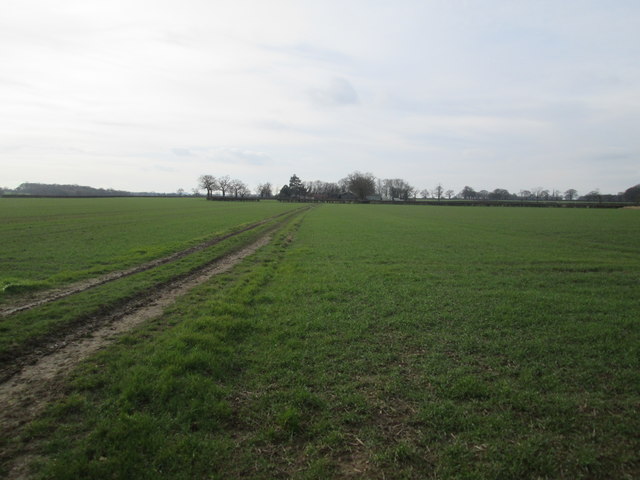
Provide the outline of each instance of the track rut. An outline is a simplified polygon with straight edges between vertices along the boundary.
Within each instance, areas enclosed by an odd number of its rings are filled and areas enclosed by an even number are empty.
[[[23,305],[21,311],[59,299],[111,281],[165,264],[204,249],[233,236],[252,230],[273,220],[280,218],[254,241],[237,250],[211,260],[188,273],[180,275],[112,309],[88,319],[52,337],[49,344],[18,355],[5,364],[0,371],[0,429],[5,439],[16,437],[24,426],[36,418],[48,404],[64,395],[65,378],[83,360],[113,342],[120,335],[147,321],[160,316],[166,308],[190,290],[217,275],[227,272],[244,259],[269,243],[277,230],[307,211],[309,206],[275,216],[169,256],[111,276],[84,288],[67,288],[63,295],[46,297],[33,305]],[[8,468],[9,478],[28,478],[28,466],[33,459],[31,443],[19,446],[8,441],[0,451],[0,461]]]
[[[24,426],[36,418],[48,404],[64,395],[64,380],[75,366],[91,355],[110,344],[120,335],[151,319],[161,315],[164,309],[190,290],[217,275],[227,272],[245,258],[270,242],[273,233],[267,233],[256,241],[238,251],[221,257],[188,276],[157,289],[151,294],[127,304],[100,319],[99,323],[93,322],[69,333],[65,338],[60,340],[55,349],[25,365],[0,384],[0,430],[7,439],[16,436]],[[0,461],[5,460],[9,467],[9,478],[28,478],[28,466],[33,459],[28,445],[22,446],[20,452],[12,451],[16,448],[10,442],[0,453]]]
[[[291,210],[268,218],[223,235],[218,236],[194,246],[157,259],[152,260],[128,269],[111,272],[101,276],[77,282],[62,288],[47,291],[41,294],[36,294],[27,301],[20,304],[8,306],[0,309],[0,319],[19,312],[31,309],[92,288],[166,264],[170,263],[210,247],[230,238],[257,228],[275,219],[299,212],[303,209]]]

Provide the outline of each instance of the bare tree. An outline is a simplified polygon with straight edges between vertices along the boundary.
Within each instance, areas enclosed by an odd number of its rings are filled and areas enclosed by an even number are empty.
[[[222,196],[225,197],[226,196],[226,192],[230,190],[232,181],[228,175],[224,175],[226,176],[220,177],[217,181],[217,186],[216,190],[220,190],[222,192]]]
[[[576,199],[577,198],[577,194],[578,192],[574,189],[569,189],[564,192],[564,196],[565,200],[572,201]]]
[[[212,196],[212,192],[218,189],[219,184],[215,177],[211,175],[201,175],[199,179],[199,187],[206,190],[207,194],[207,199],[210,199]]]
[[[244,198],[249,195],[250,195],[250,190],[246,184],[242,183],[241,184],[235,191],[236,195],[236,199],[239,195],[240,198]]]
[[[441,184],[439,183],[435,188],[433,191],[434,195],[437,199],[437,200],[441,200],[443,193],[444,190]]]
[[[407,182],[402,179],[397,178],[395,179],[387,179],[383,180],[383,186],[384,196],[389,199],[399,199],[406,200],[413,195],[415,189]]]
[[[426,199],[429,197],[430,193],[431,192],[427,189],[424,189],[420,191],[421,198]]]
[[[455,194],[454,190],[453,190],[450,189],[445,192],[445,197],[446,195],[447,199],[451,199]]]
[[[532,192],[528,190],[520,190],[519,194],[522,200],[528,200],[532,198]]]
[[[234,192],[234,197],[237,198],[239,197],[240,193],[247,190],[247,186],[240,180],[236,179],[234,179],[230,181],[229,186],[230,191]]]
[[[533,198],[537,201],[538,201],[544,198],[545,192],[546,192],[548,196],[548,191],[545,191],[543,187],[534,187],[531,191]]]
[[[268,182],[266,182],[266,183],[258,185],[256,189],[256,193],[262,198],[271,198],[273,195],[273,189],[272,185]]]
[[[601,202],[602,200],[602,195],[599,190],[600,189],[596,189],[591,191],[582,197],[584,200],[592,202]]]

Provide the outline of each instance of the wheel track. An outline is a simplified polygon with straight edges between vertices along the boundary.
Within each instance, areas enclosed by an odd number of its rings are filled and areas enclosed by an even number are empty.
[[[25,303],[11,306],[0,309],[0,320],[13,314],[35,308],[52,302],[105,284],[123,278],[152,269],[156,267],[170,263],[215,245],[223,241],[259,227],[273,220],[304,211],[304,207],[276,215],[223,235],[218,236],[194,246],[157,259],[152,260],[128,269],[111,272],[101,276],[81,281],[60,289],[46,292],[39,298],[32,299]]]
[[[24,366],[7,380],[0,384],[0,425],[5,432],[22,424],[27,417],[33,417],[47,401],[50,382],[65,376],[80,361],[112,341],[115,337],[152,318],[159,316],[166,307],[188,291],[215,276],[228,271],[243,259],[268,243],[272,233],[268,233],[239,251],[221,258],[211,263],[196,273],[158,289],[143,299],[137,299],[101,318],[101,322],[84,325],[70,333],[61,341],[56,349]]]
[[[229,271],[242,260],[270,242],[275,231],[305,212],[306,208],[292,212],[282,221],[276,224],[252,243],[236,251],[210,261],[194,271],[159,287],[143,297],[137,297],[124,305],[69,332],[57,344],[55,348],[43,354],[39,353],[30,358],[24,358],[19,367],[0,382],[0,430],[6,438],[17,435],[24,425],[31,421],[52,401],[64,395],[63,380],[78,363],[112,342],[120,335],[149,320],[161,315],[164,309],[190,290],[215,276]],[[30,457],[29,449],[18,454],[10,444],[0,451],[0,460],[9,461],[11,478],[25,478],[26,466]],[[289,237],[285,244],[291,243]]]
[[[187,272],[175,275],[170,279],[155,285],[147,291],[104,307],[89,315],[81,315],[71,322],[55,331],[34,338],[0,355],[0,382],[4,382],[25,366],[31,364],[65,346],[68,341],[76,334],[85,335],[109,321],[113,316],[136,310],[148,302],[148,298],[152,298],[156,292],[179,281],[191,277],[219,260],[224,258],[234,252],[213,259]],[[279,215],[224,236],[227,239],[256,228],[275,218],[281,218],[278,222],[268,228],[268,232],[276,230],[308,209],[304,208],[288,212]],[[131,273],[114,278],[103,284],[133,275]],[[197,250],[189,249],[189,253],[194,253],[205,248],[200,243]],[[210,245],[218,243],[223,240],[218,236]],[[85,289],[67,294],[63,298],[89,289]],[[141,269],[138,273],[149,270],[154,267]],[[50,303],[60,298],[55,298],[42,304]],[[188,255],[182,251],[180,259]],[[163,265],[170,262],[166,261],[154,266]]]
[[[269,242],[271,234],[266,234],[252,244],[235,253],[221,258],[195,274],[157,290],[142,301],[113,312],[108,318],[104,318],[101,326],[93,328],[82,328],[67,336],[57,349],[23,368],[6,381],[0,384],[0,429],[6,438],[15,437],[25,424],[33,420],[51,402],[64,395],[64,379],[80,362],[115,340],[118,336],[151,319],[160,316],[166,307],[193,288],[215,276],[228,271],[243,259]],[[11,459],[9,478],[26,478],[26,468],[31,459],[29,448],[17,455],[10,450],[14,448],[10,444],[4,451],[0,451],[0,459]]]

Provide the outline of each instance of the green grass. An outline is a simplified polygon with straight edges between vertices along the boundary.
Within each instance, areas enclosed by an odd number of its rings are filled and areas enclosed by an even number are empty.
[[[359,476],[366,478],[631,478],[640,477],[640,335],[640,218],[637,211],[614,211],[346,205],[326,205],[308,212],[301,223],[280,234],[279,239],[233,271],[193,290],[164,315],[85,363],[68,384],[66,397],[31,426],[19,441],[35,441],[42,458],[34,468],[42,478],[320,478]]]
[[[297,207],[297,205],[274,202],[210,202],[194,198],[112,198],[90,199],[20,199],[2,198],[0,202],[0,237],[2,241],[2,254],[0,258],[0,303],[12,299],[11,295],[59,285],[136,265],[188,247],[244,224],[252,223]]]
[[[219,243],[170,263],[107,283],[83,292],[48,303],[38,307],[14,314],[0,320],[0,363],[9,360],[17,354],[33,348],[36,343],[50,342],[49,337],[102,313],[107,312],[129,300],[154,288],[170,282],[174,279],[192,272],[208,262],[241,248],[275,227],[278,221],[274,219],[257,228],[229,238]]]

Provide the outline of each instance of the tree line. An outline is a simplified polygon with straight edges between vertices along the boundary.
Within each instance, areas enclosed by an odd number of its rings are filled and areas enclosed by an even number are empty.
[[[214,193],[220,192],[222,198],[227,198],[227,196],[238,199],[238,198],[243,199],[251,194],[249,187],[243,182],[237,179],[231,179],[231,177],[227,175],[219,177],[215,177],[212,175],[200,175],[198,186],[206,191],[207,199],[211,199],[214,197]]]
[[[454,197],[466,200],[510,200],[533,201],[574,201],[597,202],[640,202],[640,185],[637,185],[617,194],[602,194],[597,189],[589,192],[583,195],[579,195],[575,189],[569,189],[563,192],[556,190],[550,190],[539,187],[534,188],[530,190],[521,190],[517,193],[511,193],[505,189],[496,189],[490,192],[486,190],[475,191],[472,187],[466,186]]]
[[[640,184],[631,187],[617,194],[604,194],[595,189],[581,196],[574,188],[563,191],[545,189],[541,187],[522,190],[514,193],[502,188],[491,190],[476,190],[468,185],[458,192],[444,188],[440,183],[432,189],[417,190],[404,179],[396,178],[380,179],[369,173],[355,171],[337,182],[313,181],[303,181],[295,174],[290,177],[289,182],[276,193],[272,184],[268,182],[259,184],[252,192],[244,182],[226,175],[218,177],[210,175],[201,175],[198,180],[198,185],[190,192],[197,197],[202,189],[206,192],[207,198],[241,199],[254,198],[309,201],[408,201],[417,199],[484,201],[574,201],[597,202],[625,202],[640,203]],[[77,197],[78,196],[184,196],[188,194],[181,188],[175,193],[137,192],[98,188],[73,184],[47,184],[26,182],[13,189],[0,186],[0,195]]]
[[[567,189],[565,192],[538,187],[513,193],[503,188],[497,188],[491,191],[485,190],[476,191],[473,187],[467,186],[457,193],[451,189],[445,189],[440,183],[432,189],[417,190],[405,180],[400,178],[384,179],[377,178],[372,174],[355,171],[337,182],[312,181],[308,182],[302,181],[295,173],[290,179],[288,184],[283,186],[278,195],[280,199],[314,200],[318,201],[349,200],[364,201],[368,200],[397,201],[405,201],[421,199],[450,200],[458,199],[465,200],[522,201],[574,201],[599,202],[640,202],[640,185],[636,185],[618,194],[602,194],[597,189],[580,196],[575,189]]]
[[[379,179],[370,173],[364,173],[355,171],[337,182],[313,181],[303,181],[295,174],[291,177],[288,184],[283,186],[277,197],[281,199],[300,199],[326,201],[341,200],[355,200],[359,201],[372,200],[410,200],[414,195],[415,189],[407,181],[398,178],[392,179]]]
[[[209,175],[203,175],[199,178],[198,189],[194,189],[194,194],[198,194],[200,189],[205,190],[208,200],[216,196],[236,198],[240,199],[249,196],[264,198],[276,198],[282,200],[311,201],[408,201],[421,199],[448,200],[537,201],[574,201],[599,202],[640,202],[640,184],[617,194],[602,194],[597,189],[580,196],[575,189],[568,189],[563,192],[559,190],[549,190],[542,187],[536,187],[529,190],[525,189],[513,193],[503,188],[497,188],[491,191],[485,190],[476,190],[468,185],[458,192],[438,184],[432,189],[417,189],[404,179],[398,178],[378,178],[371,173],[355,171],[335,183],[318,180],[312,181],[304,181],[294,173],[283,187],[275,194],[270,182],[257,185],[254,196],[244,182],[231,178],[227,175],[220,177]]]

